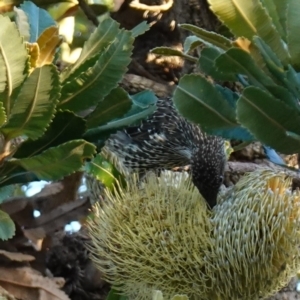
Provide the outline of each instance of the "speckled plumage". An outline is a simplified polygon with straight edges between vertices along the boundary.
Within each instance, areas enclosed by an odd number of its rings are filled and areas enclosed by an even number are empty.
[[[211,207],[215,205],[218,191],[222,181],[226,157],[225,158],[224,142],[221,138],[208,135],[202,131],[198,126],[189,122],[180,115],[175,108],[171,99],[159,99],[157,103],[157,109],[153,114],[136,126],[131,126],[124,130],[112,135],[103,149],[103,153],[117,164],[118,168],[127,174],[133,171],[170,169],[182,166],[191,165],[192,178],[195,185]]]

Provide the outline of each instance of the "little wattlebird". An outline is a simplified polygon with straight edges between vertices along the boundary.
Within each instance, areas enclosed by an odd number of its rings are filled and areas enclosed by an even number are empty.
[[[169,170],[178,167],[190,165],[192,180],[194,184],[198,189],[207,202],[211,209],[216,203],[217,195],[222,182],[226,158],[223,138],[209,135],[205,133],[195,124],[189,122],[179,114],[170,98],[158,100],[156,111],[146,119],[142,121],[137,125],[129,127],[110,136],[105,145],[102,151],[105,156],[113,161],[119,169],[128,174],[133,171],[144,172],[150,170],[155,171],[165,169]]]

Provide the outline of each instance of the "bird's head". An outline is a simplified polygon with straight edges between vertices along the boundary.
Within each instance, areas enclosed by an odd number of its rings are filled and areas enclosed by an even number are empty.
[[[223,181],[224,172],[226,160],[226,156],[224,146],[224,142],[220,138],[214,137],[208,137],[200,146],[194,153],[191,164],[192,178],[194,184],[198,189],[201,194],[207,202],[210,208],[212,208],[216,205],[217,201],[217,196],[221,185]]]

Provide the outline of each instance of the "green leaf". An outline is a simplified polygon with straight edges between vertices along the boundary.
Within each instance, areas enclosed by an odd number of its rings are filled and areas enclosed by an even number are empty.
[[[91,159],[95,151],[95,146],[83,140],[74,140],[55,147],[47,150],[38,155],[29,158],[19,159],[14,160],[13,163],[20,166],[29,171],[34,173],[40,180],[57,180],[74,172],[79,170],[83,166],[85,159]]]
[[[171,56],[177,56],[182,57],[188,60],[193,62],[197,62],[197,58],[191,56],[186,54],[179,50],[174,49],[167,47],[157,47],[152,49],[151,48],[151,53],[158,54],[158,55]]]
[[[9,18],[4,16],[0,15],[0,28],[1,26],[0,35],[0,101],[2,102],[4,107],[7,114],[9,114],[13,102],[10,98],[14,90],[21,85],[27,74],[24,72],[27,67],[28,54],[25,45],[15,24],[11,22]]]
[[[72,140],[81,139],[86,129],[86,123],[84,119],[78,116],[71,112],[67,111],[59,111],[55,116],[53,120],[44,135],[40,138],[34,141],[30,140],[23,142],[14,155],[14,158],[24,158],[33,156],[38,154],[47,149],[51,147],[55,147]]]
[[[266,92],[256,87],[247,87],[243,92],[239,100],[238,99],[237,109],[238,121],[244,126],[249,129],[254,136],[263,143],[285,154],[299,153],[300,149],[300,140],[294,138],[287,132],[292,132],[298,135],[300,134],[300,116],[298,112],[281,101],[276,99]]]
[[[36,6],[33,2],[29,1],[24,1],[24,3],[20,5],[21,9],[26,13],[30,26],[30,41],[31,43],[36,42],[36,41],[42,32],[47,28],[53,26],[57,25],[56,24],[47,11]]]
[[[286,71],[282,63],[270,48],[267,44],[265,44],[263,40],[258,37],[254,37],[254,42],[258,49],[259,49],[269,71],[282,85],[286,87],[291,94],[296,98],[300,97],[300,87],[298,78],[296,73],[290,65],[288,65],[288,71]],[[289,101],[292,106],[298,106],[298,99],[293,100],[295,101]],[[272,89],[268,90],[272,93]],[[288,100],[286,98],[286,103]]]
[[[87,120],[87,124],[88,128],[90,128],[103,125],[114,119],[121,117],[130,109],[132,103],[130,97],[127,92],[123,88],[117,87],[110,92],[104,99],[104,100],[99,103],[94,111],[88,116]]]
[[[238,37],[242,36],[251,40],[254,35],[261,37],[272,49],[284,64],[287,64],[288,60],[288,53],[284,45],[278,32],[273,24],[271,19],[266,10],[262,5],[261,0],[253,0],[249,1],[241,0],[208,0],[211,9],[222,22]]]
[[[286,11],[287,13],[287,9],[288,1],[290,0],[272,0],[274,4],[276,6],[276,10],[278,15],[279,21],[283,30],[283,35],[282,37],[285,41],[286,39],[286,32],[287,16]]]
[[[1,188],[0,189],[0,204],[4,202],[13,195],[15,188],[16,188],[15,185],[7,185]]]
[[[216,60],[216,66],[220,72],[235,74],[242,74],[247,76],[249,81],[253,84],[260,87],[269,86],[275,86],[275,84],[270,77],[265,74],[255,62],[248,52],[238,48],[232,48],[219,56]]]
[[[298,0],[289,0],[287,6],[287,23],[286,27],[287,33],[287,42],[289,51],[291,58],[291,62],[293,66],[297,68],[298,71],[300,68],[300,43],[299,32],[300,22],[299,17],[300,5],[300,1]]]
[[[118,292],[116,290],[112,289],[111,289],[106,299],[107,300],[128,300],[128,298],[126,296],[118,294]]]
[[[4,103],[0,102],[0,126],[2,126],[7,120],[7,119],[4,107],[3,108],[3,104]]]
[[[193,25],[187,24],[181,24],[180,27],[187,30],[191,32],[201,40],[205,45],[210,46],[215,46],[223,50],[227,50],[231,48],[232,46],[231,41],[223,36],[213,32],[208,31]]]
[[[81,53],[78,59],[75,64],[65,70],[61,75],[61,81],[69,80],[68,81],[72,80],[78,76],[83,72],[94,65],[98,59],[100,54],[112,43],[114,42],[119,32],[120,34],[119,24],[111,18],[108,18],[103,21],[89,37],[87,41],[85,42]]]
[[[30,37],[30,26],[28,20],[28,18],[26,14],[23,10],[16,7],[14,7],[15,17],[17,26],[21,36],[22,36],[25,41],[29,41]]]
[[[35,181],[39,181],[39,180],[35,174],[29,171],[28,171],[21,167],[17,165],[11,160],[12,161],[5,162],[4,166],[2,166],[0,174],[0,187],[5,187],[9,185],[18,184],[24,184]]]
[[[227,81],[236,81],[237,78],[235,74],[229,73],[225,73],[221,71],[215,66],[216,59],[223,53],[216,48],[204,48],[201,52],[201,54],[198,62],[201,71],[210,76],[214,79],[216,80]]]
[[[186,54],[194,50],[203,44],[202,40],[200,39],[196,36],[189,36],[185,39],[183,49],[184,49],[184,53],[186,53]]]
[[[235,111],[215,88],[214,86],[203,77],[200,75],[192,74],[190,75],[186,75],[181,78],[177,87],[174,93],[173,101],[174,101],[176,107],[183,116],[191,121],[199,124],[205,127],[212,128],[222,128],[235,127],[237,124],[235,120]]]
[[[122,30],[113,43],[102,53],[94,66],[70,82],[68,82],[63,86],[62,91],[61,102],[59,103],[59,107],[64,110],[68,109],[77,112],[90,107],[103,99],[112,89],[116,87],[118,83],[122,78],[126,71],[129,63],[132,50],[133,39],[129,31]]]
[[[145,109],[152,105],[155,105],[158,99],[157,98],[153,92],[149,90],[145,90],[130,96],[133,102],[138,108]],[[128,112],[129,116],[131,113],[132,112]]]
[[[25,135],[32,139],[36,139],[43,134],[53,117],[60,89],[58,73],[55,67],[51,65],[46,65],[41,68],[36,68],[25,81],[16,100],[14,107],[12,108],[11,115],[6,125],[2,129],[3,133],[10,139],[23,135]]]
[[[145,21],[143,21],[132,29],[131,30],[132,35],[135,39],[138,36],[143,34],[150,29],[150,25]]]
[[[286,40],[286,34],[281,22],[280,18],[281,18],[277,9],[278,8],[276,4],[277,4],[278,0],[261,0],[264,8],[268,11],[267,12],[272,20],[273,23],[280,35],[283,40]],[[284,2],[287,0],[280,0],[278,1]]]
[[[117,183],[122,184],[120,185],[124,187],[126,186],[126,182],[124,178],[120,172],[108,161],[100,154],[99,154],[91,161],[86,163],[85,166],[85,172],[91,175],[101,182],[108,188],[112,190],[116,185]]]
[[[133,105],[132,107],[123,117],[103,125],[88,130],[84,136],[84,138],[88,140],[93,142],[98,143],[98,147],[102,147],[106,139],[113,133],[119,129],[123,128],[129,125],[137,122],[145,118],[151,114],[155,112],[156,106],[154,105],[150,105],[146,108],[142,108],[138,105]]]
[[[0,240],[5,240],[5,241],[13,237],[15,233],[15,225],[13,221],[7,213],[1,210],[0,211]]]

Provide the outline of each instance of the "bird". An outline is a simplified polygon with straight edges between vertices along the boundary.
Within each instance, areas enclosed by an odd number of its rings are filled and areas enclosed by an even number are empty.
[[[157,99],[156,108],[154,113],[138,123],[130,126],[111,135],[102,149],[102,154],[113,162],[119,170],[126,174],[134,172],[139,172],[169,170],[179,167],[190,165],[190,172],[193,183],[207,202],[209,208],[213,208],[217,202],[217,195],[223,180],[226,158],[224,140],[220,137],[205,133],[198,125],[188,121],[179,113],[174,104],[171,97]]]

